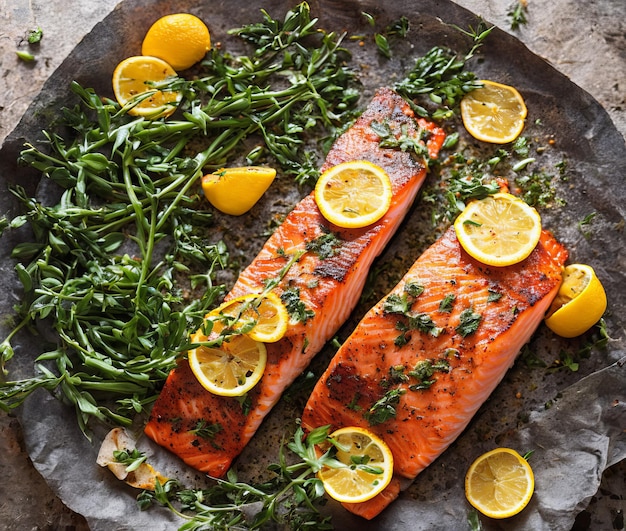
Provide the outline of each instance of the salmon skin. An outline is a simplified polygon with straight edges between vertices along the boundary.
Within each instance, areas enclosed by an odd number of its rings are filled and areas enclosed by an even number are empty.
[[[538,245],[525,261],[506,267],[489,267],[471,258],[459,244],[454,229],[450,228],[443,236],[424,252],[394,289],[368,312],[338,351],[315,387],[305,407],[301,424],[308,430],[329,424],[332,430],[348,426],[358,426],[371,430],[387,443],[394,456],[394,478],[387,490],[367,502],[343,505],[350,511],[371,520],[398,496],[400,477],[412,480],[441,454],[461,433],[513,364],[517,355],[541,322],[559,288],[567,252],[547,231],[543,231]]]
[[[358,301],[370,267],[397,229],[413,202],[426,176],[427,165],[422,155],[418,158],[402,150],[381,147],[381,137],[374,129],[382,127],[398,136],[407,134],[418,140],[428,151],[430,157],[435,159],[445,137],[444,131],[424,119],[416,119],[408,103],[390,88],[378,90],[368,107],[351,128],[337,139],[327,156],[322,170],[350,160],[366,160],[381,166],[390,175],[393,197],[389,211],[376,223],[362,229],[343,229],[328,222],[321,214],[311,193],[298,204],[269,239],[252,263],[242,272],[226,299],[252,293],[261,293],[269,281],[275,281],[296,253],[304,253],[288,270],[273,291],[285,300],[291,317],[287,332],[281,340],[266,345],[268,359],[263,377],[246,398],[246,409],[238,398],[224,397],[211,394],[198,383],[184,358],[170,373],[152,411],[144,432],[155,442],[173,452],[189,465],[214,477],[223,477],[235,457],[239,455],[283,392],[303,371],[312,359],[347,319]]]

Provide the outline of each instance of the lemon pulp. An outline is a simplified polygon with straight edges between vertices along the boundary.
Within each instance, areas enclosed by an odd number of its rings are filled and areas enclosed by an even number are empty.
[[[469,503],[482,513],[492,518],[498,519],[510,517],[521,512],[531,499],[534,489],[534,475],[530,466],[526,460],[514,450],[507,448],[499,448],[484,454],[475,460],[468,470],[465,480],[465,492]]]
[[[508,193],[498,193],[480,200],[471,201],[455,221],[454,226],[457,237],[461,245],[469,255],[483,263],[494,266],[506,266],[515,264],[527,258],[536,246],[541,236],[541,219],[537,211],[522,200]]]
[[[327,220],[340,227],[349,228],[361,228],[372,224],[381,219],[390,207],[392,198],[392,187],[389,177],[383,168],[367,161],[358,160],[342,163],[328,169],[319,178],[315,188],[315,200],[320,211]]]
[[[462,120],[467,131],[478,140],[493,143],[503,144],[511,142],[519,136],[523,129],[525,119],[527,115],[527,108],[521,95],[514,87],[487,80],[480,80],[484,87],[475,89],[463,97],[460,104]]]
[[[174,112],[181,97],[180,93],[172,91],[158,90],[155,85],[169,78],[178,76],[176,72],[167,62],[155,57],[141,56],[132,56],[119,63],[113,73],[112,82],[114,94],[119,104],[123,106],[132,103],[135,98],[138,102],[129,109],[127,114],[152,118],[167,117]],[[143,94],[147,94],[145,98],[139,100]]]

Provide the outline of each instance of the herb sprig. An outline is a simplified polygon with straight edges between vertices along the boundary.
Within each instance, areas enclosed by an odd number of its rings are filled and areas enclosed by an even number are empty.
[[[473,90],[482,86],[474,73],[465,69],[467,63],[476,53],[491,32],[493,28],[484,28],[481,23],[477,28],[471,28],[467,31],[457,27],[455,28],[471,38],[472,45],[469,51],[463,56],[459,56],[448,48],[434,47],[426,54],[418,59],[410,73],[402,80],[395,85],[396,90],[410,100],[419,99],[419,103],[414,103],[413,107],[418,116],[429,117],[435,120],[442,120],[453,116],[460,101],[464,95]],[[428,97],[429,102],[425,101],[424,95]]]
[[[214,485],[204,489],[182,489],[176,481],[169,481],[164,485],[157,484],[156,492],[144,491],[137,500],[144,510],[154,503],[168,507],[187,521],[178,530],[183,531],[206,529],[261,529],[271,524],[289,523],[290,529],[332,529],[329,519],[318,511],[324,496],[323,484],[316,474],[322,467],[338,468],[348,466],[335,459],[337,444],[329,435],[329,426],[315,428],[305,436],[301,426],[297,428],[290,442],[280,448],[278,462],[267,466],[273,477],[262,484],[250,484],[239,481],[236,472],[230,469],[225,480],[216,479]],[[349,466],[366,469],[372,473],[373,467],[358,459]],[[254,507],[254,516],[246,517],[247,507]],[[294,463],[286,448],[299,459]]]

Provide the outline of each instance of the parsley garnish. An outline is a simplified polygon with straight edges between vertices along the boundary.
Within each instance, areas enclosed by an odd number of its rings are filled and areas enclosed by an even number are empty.
[[[389,390],[366,411],[363,417],[372,425],[377,425],[396,417],[397,413],[396,408],[402,395],[408,391],[401,385],[409,382],[408,389],[412,391],[426,390],[432,386],[437,379],[432,376],[437,372],[450,372],[449,362],[443,358],[439,360],[420,360],[411,371],[405,372],[405,366],[399,365],[390,367],[388,376],[380,381],[380,386]]]
[[[439,311],[443,313],[450,313],[452,310],[454,303],[456,299],[456,295],[452,294],[449,294],[444,297],[440,303],[439,307]]]
[[[382,379],[379,383],[383,388],[388,389],[394,385],[407,382],[409,378],[405,373],[404,375],[405,368],[403,365],[393,366],[389,368],[389,377]]]
[[[314,317],[315,313],[311,310],[307,309],[304,303],[300,298],[300,292],[299,288],[290,288],[281,293],[281,299],[287,310],[291,318],[295,321],[305,323],[310,318]]]
[[[218,432],[222,431],[222,426],[218,423],[207,424],[206,420],[199,420],[196,425],[194,429],[190,430],[190,432],[204,439],[213,439]]]
[[[404,291],[410,296],[414,298],[418,297],[422,294],[424,290],[424,286],[415,282],[407,282],[404,287]]]
[[[476,331],[482,318],[480,314],[474,312],[472,308],[468,308],[463,311],[460,315],[460,322],[456,329],[457,332],[464,337],[469,335]]]
[[[388,296],[383,304],[383,310],[387,313],[403,314],[404,315],[408,314],[411,306],[417,297],[422,294],[425,287],[415,282],[407,282],[404,287],[402,295],[393,294],[393,293]]]
[[[338,253],[342,242],[338,236],[332,232],[328,231],[313,240],[307,242],[305,246],[306,250],[315,253],[322,260],[330,258],[334,256]]]
[[[416,282],[408,282],[404,287],[401,295],[391,293],[385,300],[383,304],[383,311],[387,313],[400,315],[405,318],[396,323],[396,329],[402,333],[394,339],[394,344],[399,347],[405,345],[408,341],[408,333],[412,330],[419,330],[420,332],[429,333],[436,337],[444,330],[436,326],[431,317],[425,313],[415,313],[411,312],[411,307],[415,300],[424,292],[424,287]]]
[[[411,152],[420,157],[428,158],[428,150],[424,140],[429,136],[429,130],[421,129],[414,135],[409,134],[407,125],[403,124],[399,132],[393,132],[387,122],[381,123],[373,120],[370,125],[371,129],[380,137],[380,146],[385,148],[398,149],[404,152]]]
[[[410,307],[409,300],[406,293],[401,295],[395,294],[390,294],[385,300],[383,304],[383,309],[385,313],[400,314],[404,315],[409,312]]]
[[[488,295],[487,302],[496,302],[501,299],[502,295],[502,294],[494,290],[490,289],[488,289]]]
[[[429,389],[436,380],[432,376],[437,372],[450,372],[450,366],[448,360],[436,360],[438,361],[428,360],[419,360],[414,369],[408,373],[409,376],[418,380],[418,382],[409,386],[409,389],[413,391]]]
[[[392,418],[396,418],[396,410],[395,408],[399,402],[401,396],[406,393],[405,389],[394,388],[388,391],[383,397],[376,401],[364,415],[364,417],[372,426],[380,424]]]
[[[147,457],[144,453],[135,448],[131,451],[125,450],[113,450],[113,457],[117,463],[126,465],[126,472],[130,473],[138,468],[142,464],[146,461]]]

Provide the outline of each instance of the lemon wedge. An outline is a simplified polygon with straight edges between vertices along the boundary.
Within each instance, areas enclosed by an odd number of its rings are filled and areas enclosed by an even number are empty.
[[[546,316],[545,323],[550,329],[560,336],[570,338],[581,335],[599,321],[607,308],[607,297],[603,286],[592,267],[584,264],[572,264],[565,267],[563,274],[563,279],[559,290]]]
[[[268,167],[247,166],[241,167],[223,168],[211,174],[205,175],[202,179],[202,186],[205,197],[214,207],[226,214],[238,216],[244,214],[252,208],[267,190],[276,176],[276,170]]]

